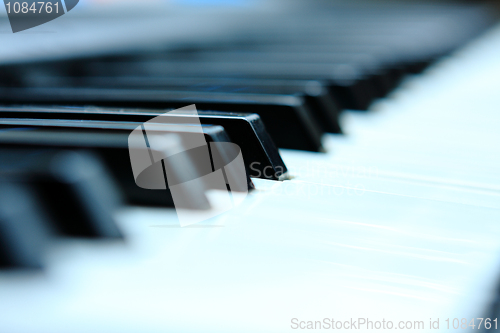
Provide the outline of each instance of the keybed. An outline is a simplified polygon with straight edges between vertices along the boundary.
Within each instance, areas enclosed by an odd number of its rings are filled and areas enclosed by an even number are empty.
[[[495,326],[500,270],[500,209],[498,83],[500,33],[493,8],[482,4],[317,1],[257,1],[204,8],[179,4],[147,4],[140,10],[130,5],[90,6],[65,17],[27,33],[0,36],[1,41],[16,41],[0,53],[0,331],[13,332],[138,332],[190,331],[211,332],[285,332],[320,323],[320,329],[333,329],[336,321],[371,320],[414,326],[404,329],[432,331],[439,318],[441,331],[466,318],[467,326],[475,318],[487,318]]]

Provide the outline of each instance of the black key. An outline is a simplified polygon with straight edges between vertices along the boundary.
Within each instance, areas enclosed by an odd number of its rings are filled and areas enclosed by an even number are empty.
[[[323,131],[333,133],[341,133],[339,122],[340,109],[337,103],[329,93],[328,86],[323,82],[311,80],[277,80],[255,79],[220,78],[160,77],[87,77],[80,78],[69,77],[39,76],[30,79],[29,87],[78,87],[136,89],[179,91],[214,92],[245,94],[259,94],[292,95],[303,97],[309,110],[317,123],[322,127]]]
[[[367,52],[351,51],[344,50],[335,52],[322,53],[316,52],[290,52],[277,48],[273,50],[265,50],[258,47],[250,50],[205,51],[182,53],[167,53],[159,56],[159,61],[179,67],[189,67],[193,62],[200,63],[208,67],[220,64],[241,64],[241,68],[245,68],[249,64],[261,64],[266,67],[278,67],[284,64],[307,68],[311,68],[312,74],[323,68],[324,74],[317,79],[326,79],[325,74],[330,72],[330,80],[342,82],[346,80],[357,80],[365,82],[366,91],[364,91],[367,107],[376,96],[377,98],[382,86],[385,72],[381,60]],[[351,68],[355,76],[346,72],[343,68]],[[352,109],[356,104],[342,106]],[[361,94],[352,98],[362,98]],[[332,84],[333,90],[339,89]],[[361,100],[354,101],[361,104]]]
[[[254,53],[258,52],[280,57],[293,55],[295,57],[308,57],[310,61],[325,63],[331,62],[333,58],[339,55],[349,56],[352,55],[359,58],[364,65],[361,69],[365,71],[365,79],[374,81],[375,91],[377,97],[383,97],[396,86],[404,73],[402,70],[403,66],[397,60],[395,56],[391,53],[390,48],[379,45],[359,44],[353,44],[352,40],[342,43],[319,43],[303,40],[298,43],[284,44],[260,44],[245,48],[237,49],[240,51],[248,51]],[[203,54],[207,52],[202,50]]]
[[[235,94],[192,92],[168,92],[157,90],[84,89],[68,89],[54,88],[50,89],[38,88],[26,89],[0,89],[0,100],[7,103],[65,105],[88,105],[114,107],[164,109],[174,109],[183,107],[189,104],[196,104],[198,109],[236,112],[243,113],[255,113],[259,114],[269,133],[278,147],[283,148],[314,151],[322,150],[321,139],[323,132],[311,116],[310,111],[305,108],[303,99],[295,96],[252,94]]]
[[[104,167],[96,157],[88,153],[82,153],[47,150],[10,150],[0,149],[0,175],[9,179],[19,179],[28,181],[37,195],[38,200],[48,212],[48,216],[56,225],[58,231],[66,235],[82,237],[115,238],[121,238],[121,234],[114,220],[113,213],[119,207],[120,201],[115,186],[110,180]]]
[[[141,76],[148,77],[163,76],[176,77],[180,76],[203,77],[222,77],[287,80],[318,80],[326,82],[332,95],[341,105],[345,109],[355,109],[366,110],[372,101],[373,88],[366,84],[366,75],[360,71],[359,65],[350,63],[344,64],[285,63],[229,62],[223,62],[147,61],[103,63],[96,62],[87,64],[89,75],[104,76]]]
[[[49,230],[45,228],[47,222],[41,209],[38,205],[34,196],[27,186],[19,183],[12,183],[0,177],[0,268],[26,268],[37,269],[42,268],[44,252],[46,248],[50,234]]]
[[[3,149],[29,149],[50,148],[79,150],[92,150],[103,160],[129,203],[136,204],[175,207],[170,191],[156,191],[137,186],[131,166],[131,161],[129,150],[128,133],[105,132],[101,130],[65,130],[21,129],[16,129],[0,131],[0,144]],[[174,159],[164,159],[165,168],[169,170],[172,181],[178,183],[187,178],[198,176],[199,172],[187,154],[177,154]],[[203,182],[193,181],[193,191],[186,192],[181,200],[185,206],[176,208],[197,209],[209,209],[210,205],[204,192],[207,188]],[[165,139],[165,151],[172,151],[177,152],[185,150],[179,137],[170,132]]]
[[[199,120],[203,125],[213,124],[222,126],[232,142],[238,145],[242,151],[247,173],[251,177],[278,180],[287,179],[287,169],[278,151],[273,142],[269,137],[258,115],[198,111]],[[112,128],[130,131],[142,123],[165,113],[163,111],[153,110],[122,110],[98,108],[46,108],[24,107],[0,107],[0,118],[28,118],[51,119],[79,119],[75,122],[36,122],[23,120],[5,119],[0,120],[0,126],[44,126],[67,127]],[[186,114],[170,112],[172,122],[184,121],[188,123],[198,121],[196,117]],[[213,135],[208,135],[207,129],[204,125],[207,141],[228,142],[226,138],[217,137]],[[189,133],[189,128],[176,128],[172,127],[168,129],[177,133],[185,132]],[[89,122],[85,124],[81,120],[101,120],[100,124]],[[220,133],[221,128],[210,130]],[[127,125],[123,122],[134,122]],[[251,181],[248,188],[252,188]],[[106,123],[106,121],[115,123]]]
[[[186,181],[206,175],[220,169],[224,170],[226,179],[231,186],[231,191],[244,192],[255,188],[245,165],[245,170],[239,170],[238,166],[230,167],[231,163],[236,159],[240,151],[231,141],[223,127],[214,125],[186,124],[182,124],[182,120],[178,123],[165,123],[163,118],[154,118],[149,121],[145,130],[154,132],[156,131],[172,133],[178,135],[183,142],[192,142],[197,139],[196,136],[200,135],[199,139],[204,140],[203,145],[196,148],[189,149],[189,151],[184,154],[188,154],[197,169],[197,174],[185,179]],[[114,127],[114,132],[118,128],[127,132],[134,126],[141,126],[141,123],[124,122],[98,122],[97,128]],[[82,123],[88,128],[92,128],[96,121],[66,121],[66,126],[71,127],[78,126]],[[183,154],[179,154],[179,160],[174,156],[169,157],[169,164],[184,163],[186,158]],[[220,186],[216,183],[215,188],[220,190]]]

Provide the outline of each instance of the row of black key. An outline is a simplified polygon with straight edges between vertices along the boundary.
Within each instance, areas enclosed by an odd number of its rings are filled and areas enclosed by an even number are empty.
[[[130,165],[128,134],[143,123],[170,110],[194,103],[200,109],[199,118],[206,143],[235,142],[241,149],[248,178],[232,183],[231,191],[245,191],[253,188],[251,177],[279,180],[287,179],[288,173],[276,147],[322,152],[321,140],[324,133],[342,133],[338,115],[342,109],[367,109],[374,99],[386,96],[406,73],[418,72],[431,62],[462,44],[487,26],[488,22],[481,7],[467,6],[454,8],[429,5],[408,5],[389,7],[373,15],[373,8],[346,5],[308,2],[310,7],[292,11],[281,17],[271,16],[238,36],[238,43],[179,47],[175,50],[133,51],[123,54],[10,66],[1,69],[0,117],[0,265],[40,267],[43,243],[54,234],[81,237],[121,238],[112,213],[121,203],[174,206],[170,191],[151,191],[136,186]],[[214,170],[214,165],[198,165],[188,153],[165,159],[164,165],[176,182],[197,179]],[[198,130],[185,125],[198,122],[181,113],[184,124],[159,124],[157,130],[172,151],[183,151],[183,137]],[[212,185],[201,182],[185,193],[185,209],[210,209],[205,192]],[[215,153],[224,164],[234,159],[234,152],[220,147]]]
[[[0,110],[0,189],[5,182],[7,191],[15,188],[19,192],[17,206],[26,206],[16,211],[23,212],[22,216],[11,217],[10,209],[0,207],[0,226],[4,232],[0,240],[0,266],[29,267],[39,267],[42,263],[43,252],[38,249],[49,238],[46,234],[57,234],[78,237],[116,238],[121,236],[113,219],[113,213],[123,198],[126,204],[163,206],[197,210],[210,209],[210,203],[204,192],[218,188],[200,179],[207,174],[223,167],[231,192],[245,192],[254,188],[250,177],[260,177],[272,180],[284,180],[287,176],[287,170],[275,146],[269,137],[258,115],[215,112],[200,112],[198,117],[180,112],[153,111],[93,108],[66,108],[4,107]],[[179,192],[183,199],[175,201],[169,190],[156,191],[137,186],[131,166],[130,132],[148,122],[148,130],[161,138],[174,154],[161,161],[168,175],[168,184],[190,183],[184,192]],[[204,152],[185,148],[182,142],[187,142],[192,135],[197,135],[201,129],[205,142],[211,147],[210,155],[211,163],[200,163],[199,158]],[[235,158],[236,153],[222,144],[228,142],[234,142],[241,148],[248,177],[242,179],[240,174],[227,167]],[[45,231],[33,235],[33,228],[15,225],[17,219],[28,219],[32,216],[38,217],[26,223],[33,223]]]

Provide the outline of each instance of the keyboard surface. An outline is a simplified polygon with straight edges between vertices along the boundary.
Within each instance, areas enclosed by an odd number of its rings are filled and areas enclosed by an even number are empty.
[[[344,134],[325,133],[321,141],[325,152],[285,149],[278,150],[289,172],[285,182],[252,177],[255,187],[242,204],[222,216],[181,228],[175,209],[126,205],[113,213],[124,239],[52,239],[42,271],[0,270],[0,332],[295,332],[302,322],[331,320],[349,322],[364,318],[374,321],[423,322],[423,331],[446,331],[445,319],[491,317],[500,275],[500,149],[499,144],[500,26],[496,25],[454,53],[437,61],[420,74],[405,76],[399,87],[383,99],[376,99],[366,111],[350,110],[341,113],[339,123]],[[223,202],[217,190],[205,193],[214,207]],[[440,318],[440,329],[430,329],[430,322]]]

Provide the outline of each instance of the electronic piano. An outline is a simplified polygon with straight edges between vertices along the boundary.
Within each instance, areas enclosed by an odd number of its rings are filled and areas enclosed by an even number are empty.
[[[500,314],[500,29],[497,2],[271,0],[101,2],[88,0],[50,23],[12,34],[6,12],[0,15],[0,322],[0,332],[228,332],[361,331],[496,332]]]

